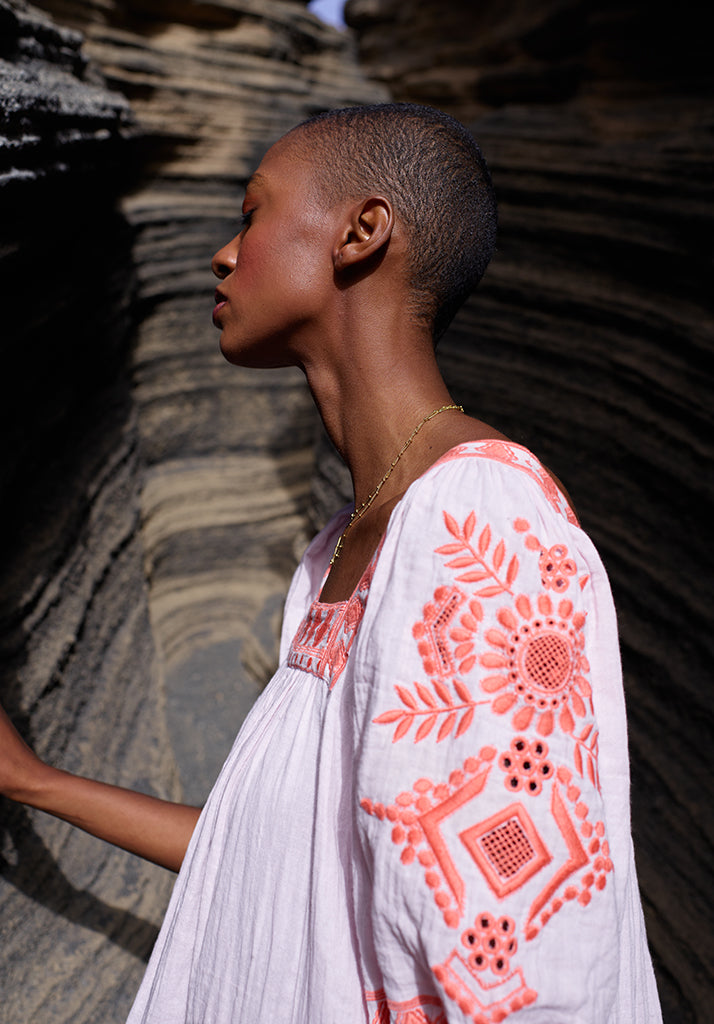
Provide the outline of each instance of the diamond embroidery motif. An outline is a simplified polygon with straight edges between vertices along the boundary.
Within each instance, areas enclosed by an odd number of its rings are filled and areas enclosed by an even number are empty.
[[[527,812],[521,804],[515,803],[489,818],[460,833],[460,838],[483,873],[494,893],[500,898],[518,888],[550,861],[551,857]]]

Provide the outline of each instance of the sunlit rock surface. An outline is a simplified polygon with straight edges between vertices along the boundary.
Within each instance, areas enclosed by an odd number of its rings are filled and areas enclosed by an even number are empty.
[[[242,718],[272,670],[282,602],[297,553],[310,534],[307,510],[317,421],[299,375],[232,370],[219,355],[210,318],[213,283],[208,263],[214,250],[235,233],[243,183],[271,141],[306,115],[333,104],[383,98],[385,91],[360,76],[349,41],[294,2],[164,4],[46,3],[42,12],[16,0],[0,0],[0,266],[3,423],[2,656],[1,698],[29,741],[53,764],[165,796],[202,802]],[[118,1024],[125,1019],[163,913],[173,877],[51,820],[4,804],[0,810],[0,1021],[4,1024]]]
[[[708,898],[712,859],[712,774],[703,751],[711,749],[712,555],[708,540],[712,519],[712,176],[714,152],[711,55],[704,6],[686,2],[675,10],[642,3],[395,3],[390,0],[348,0],[345,19],[358,29],[363,60],[400,98],[442,106],[470,124],[489,161],[500,203],[499,251],[481,286],[442,343],[442,365],[456,397],[471,410],[535,451],[564,481],[582,521],[603,554],[618,605],[630,722],[636,848],[649,934],[668,1023],[706,1020],[712,986],[712,936]]]

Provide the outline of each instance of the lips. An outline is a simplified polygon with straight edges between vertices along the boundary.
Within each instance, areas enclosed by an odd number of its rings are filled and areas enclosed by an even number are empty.
[[[219,327],[220,325],[217,319],[221,311],[226,304],[226,299],[220,291],[217,288],[214,294],[214,300],[216,304],[213,310],[212,319],[215,326]]]

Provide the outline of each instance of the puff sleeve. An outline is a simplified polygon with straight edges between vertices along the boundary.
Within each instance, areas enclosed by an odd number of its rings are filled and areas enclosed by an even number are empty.
[[[655,1004],[628,1018],[622,1015],[623,964],[644,941],[630,842],[627,745],[616,627],[608,583],[597,553],[542,467],[523,449],[496,445],[497,451],[450,459],[412,486],[397,510],[379,558],[353,664],[358,741],[355,774],[357,831],[367,882],[357,896],[369,920],[374,958],[367,966],[374,1021],[499,1022],[512,1016],[517,1024],[591,1024],[660,1020]]]

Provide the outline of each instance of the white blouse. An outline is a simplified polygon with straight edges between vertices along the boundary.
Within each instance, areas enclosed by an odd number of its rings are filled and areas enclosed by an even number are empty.
[[[129,1024],[433,1024],[447,1022],[538,1024],[648,1024],[661,1019],[636,882],[630,831],[627,738],[615,615],[605,570],[562,495],[534,456],[518,445],[489,441],[457,446],[414,482],[392,513],[387,532],[350,600],[326,605],[317,599],[346,511],[337,516],[311,544],[295,574],[285,609],[280,667],[245,721],[196,827]]]

